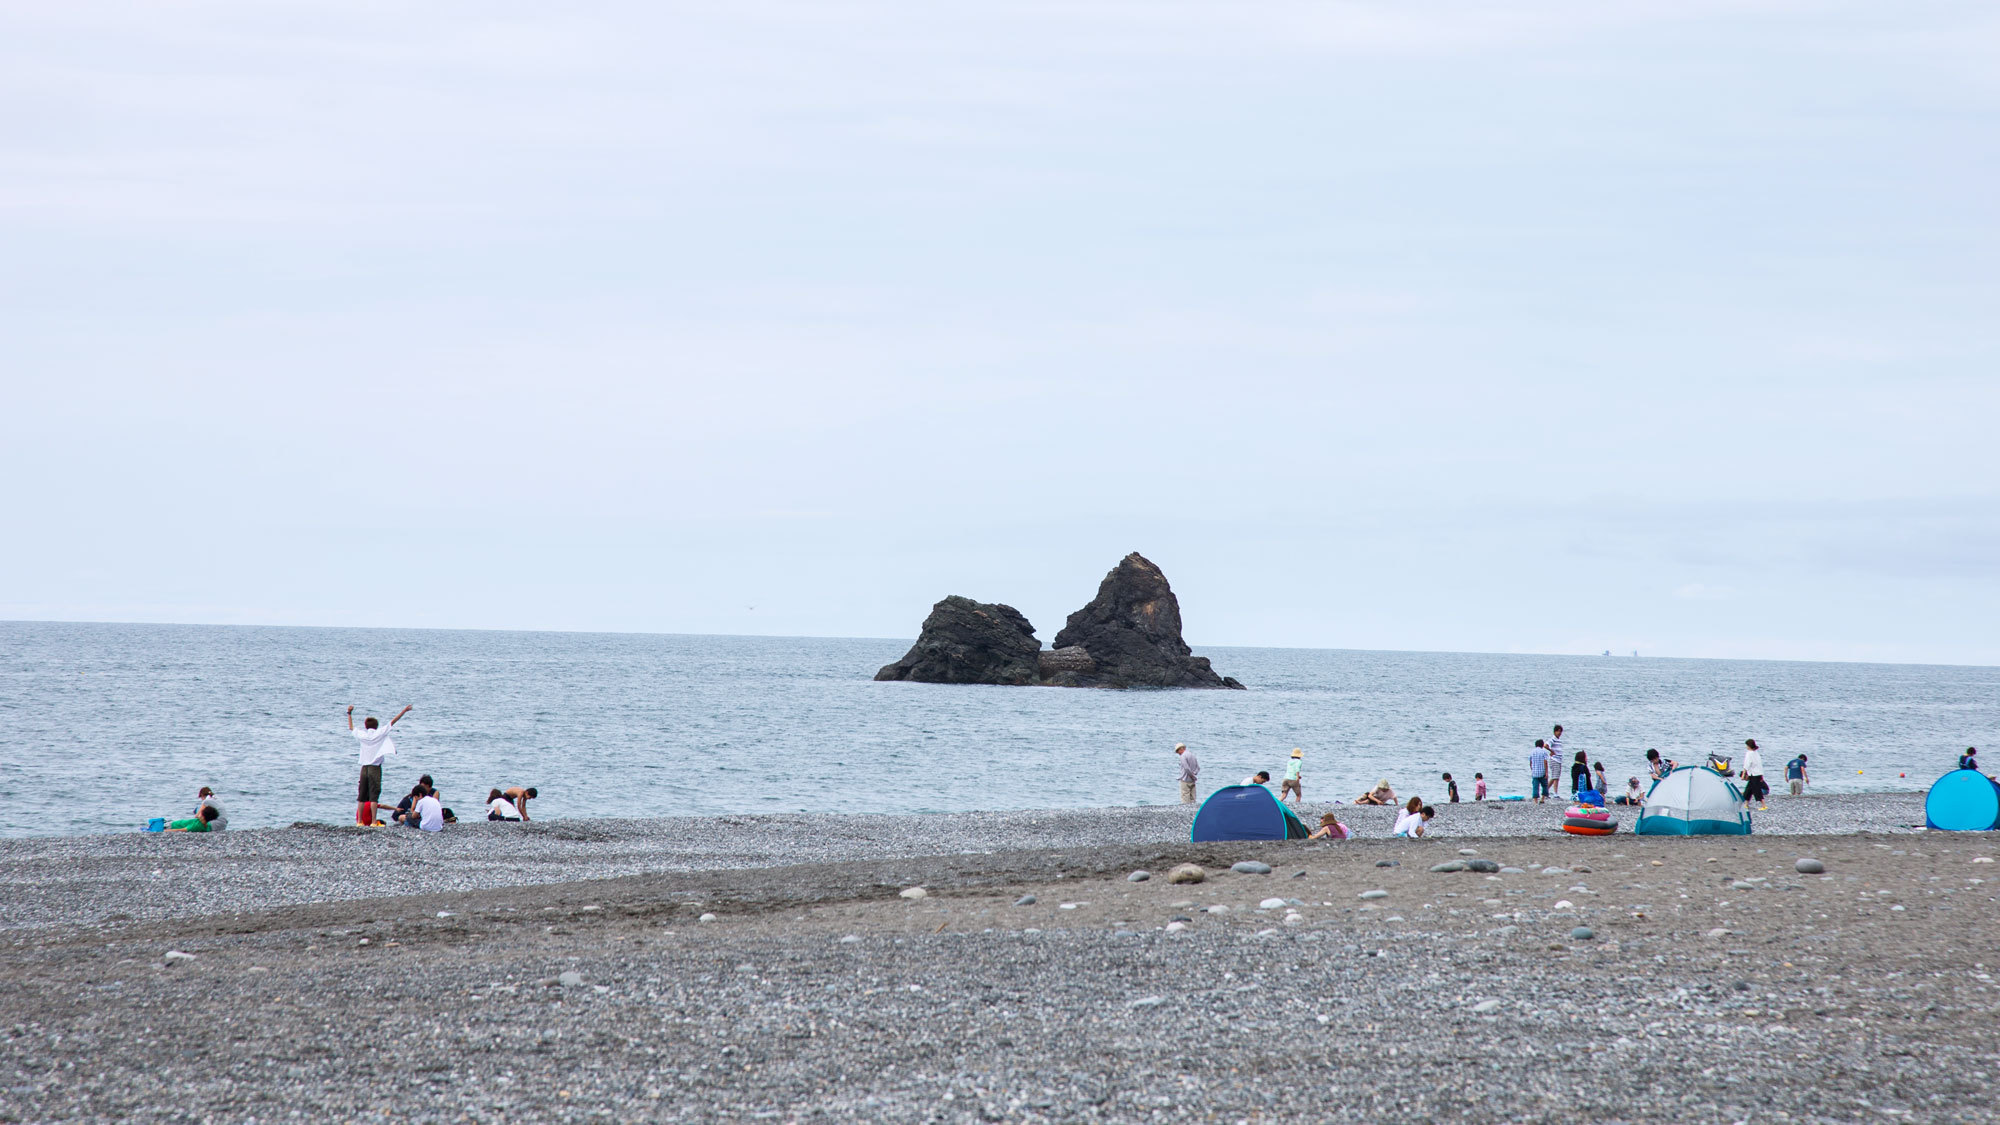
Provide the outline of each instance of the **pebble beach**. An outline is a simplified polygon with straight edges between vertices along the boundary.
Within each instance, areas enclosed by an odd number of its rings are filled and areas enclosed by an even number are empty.
[[[137,833],[0,840],[0,880],[10,904],[0,929],[166,919],[349,900],[545,884],[638,875],[924,857],[1025,849],[1083,849],[1186,842],[1195,806],[1173,805],[1085,810],[1038,810],[920,815],[792,815],[547,821],[513,825],[470,820],[433,835],[407,829],[304,823],[285,829],[233,830],[207,835]],[[1758,834],[1895,833],[1923,828],[1921,793],[1783,797],[1754,815]],[[1482,837],[1558,837],[1562,804],[1488,801],[1445,805],[1431,830],[1435,841]],[[1396,809],[1308,802],[1300,815],[1314,825],[1323,811],[1335,812],[1362,837],[1389,837]]]
[[[729,1121],[1268,1121],[1313,1119],[1523,1121],[1986,1121],[1997,1061],[1989,1037],[2000,994],[1982,936],[2000,921],[1992,835],[1923,833],[1918,794],[1778,799],[1750,837],[1571,837],[1552,830],[1559,806],[1449,807],[1431,840],[1385,839],[1387,810],[1345,808],[1363,837],[1341,843],[1189,844],[1186,808],[892,817],[719,818],[462,826],[441,835],[313,826],[193,838],[102,837],[10,841],[1,849],[13,918],[0,950],[0,1120]],[[1191,862],[1202,881],[1171,883],[1169,872]]]

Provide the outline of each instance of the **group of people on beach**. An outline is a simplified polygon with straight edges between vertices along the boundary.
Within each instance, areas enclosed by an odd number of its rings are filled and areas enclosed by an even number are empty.
[[[366,827],[405,826],[435,833],[459,819],[451,808],[446,807],[431,775],[425,773],[391,811],[387,821],[380,819],[383,763],[396,752],[392,729],[414,709],[408,704],[385,724],[368,715],[357,728],[353,716],[354,706],[346,707],[347,727],[359,743],[359,772],[355,824]],[[173,820],[157,817],[147,826],[150,831],[198,832],[219,831],[227,826],[227,815],[210,787],[202,786],[191,816]],[[528,803],[539,796],[537,787],[513,786],[491,788],[485,802],[488,821],[529,822]]]
[[[393,823],[435,832],[458,820],[453,811],[444,805],[431,776],[426,773],[396,807],[388,823],[378,819],[383,761],[397,751],[391,734],[392,728],[414,708],[408,704],[385,725],[368,715],[358,729],[353,721],[353,705],[346,708],[347,725],[359,743],[360,777],[357,795],[356,823],[365,827],[383,827]],[[529,821],[528,802],[540,795],[535,787],[508,786],[491,788],[485,803],[488,821]]]
[[[1502,798],[1539,804],[1561,795],[1562,775],[1567,769],[1570,799],[1642,807],[1648,787],[1637,775],[1628,778],[1624,791],[1613,797],[1605,763],[1578,749],[1568,763],[1564,763],[1564,727],[1557,723],[1548,737],[1535,740],[1528,762],[1530,786],[1528,797]],[[1743,802],[1765,808],[1772,790],[1766,779],[1762,751],[1755,739],[1746,739],[1742,766],[1733,773],[1742,780]],[[1435,808],[1416,796],[1403,801],[1393,834],[1421,837],[1437,814]],[[1201,766],[1195,754],[1182,742],[1173,747],[1178,762],[1181,802],[1195,803]],[[1277,797],[1303,807],[1303,748],[1291,750]],[[1801,796],[1810,781],[1807,755],[1802,752],[1784,764],[1785,777],[1791,796]],[[1396,806],[1400,799],[1385,777],[1372,788],[1351,803],[1366,806]],[[1646,752],[1647,782],[1658,782],[1679,765],[1651,748]],[[1312,838],[1344,838],[1350,832],[1333,813],[1326,813]],[[1441,775],[1448,803],[1460,803],[1460,790],[1450,771]],[[1473,774],[1473,801],[1488,800],[1488,784],[1482,772]],[[1725,756],[1710,754],[1708,766],[1728,777],[1734,766]],[[1239,784],[1270,786],[1271,772],[1259,769]],[[1974,761],[1970,749],[1961,759],[1962,768]]]

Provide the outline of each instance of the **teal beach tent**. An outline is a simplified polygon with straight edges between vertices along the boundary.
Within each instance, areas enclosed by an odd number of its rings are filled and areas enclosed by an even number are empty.
[[[1194,818],[1190,837],[1192,842],[1304,839],[1309,833],[1305,825],[1262,785],[1240,785],[1219,789],[1204,802]]]
[[[1927,827],[1934,830],[1967,831],[1991,830],[2000,825],[2000,787],[1978,771],[1970,769],[1958,769],[1946,773],[1936,781],[1927,793],[1925,807]]]
[[[1732,782],[1706,766],[1681,766],[1655,782],[1645,798],[1634,829],[1639,834],[1681,835],[1718,834],[1751,834],[1751,820],[1740,791]]]

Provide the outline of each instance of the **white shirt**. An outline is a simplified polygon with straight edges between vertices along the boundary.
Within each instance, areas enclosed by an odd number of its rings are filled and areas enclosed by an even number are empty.
[[[1756,750],[1747,750],[1744,759],[1743,772],[1746,777],[1761,776],[1764,771],[1760,753]]]
[[[352,732],[360,744],[359,761],[362,766],[377,765],[386,757],[397,752],[392,738],[390,725],[384,724],[373,730],[357,726]]]
[[[1262,784],[1254,774],[1243,779],[1240,784],[1244,786],[1258,785]]]
[[[503,796],[490,801],[488,807],[488,813],[497,813],[507,819],[518,820],[521,816],[514,804]]]
[[[441,831],[443,826],[442,803],[433,795],[427,794],[416,802],[415,810],[419,818],[419,826],[422,830],[432,832]]]
[[[1397,819],[1393,834],[1397,836],[1413,836],[1416,830],[1421,828],[1425,824],[1421,812],[1406,812]]]

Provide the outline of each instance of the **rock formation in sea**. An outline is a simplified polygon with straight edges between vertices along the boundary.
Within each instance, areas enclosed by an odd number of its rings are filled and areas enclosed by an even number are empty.
[[[883,681],[905,680],[931,683],[1029,685],[1041,682],[1038,660],[1041,645],[1027,619],[1012,606],[983,603],[953,594],[936,603],[923,624],[919,639],[901,660],[883,667],[874,678]]]
[[[1216,675],[1207,658],[1194,656],[1182,637],[1178,600],[1158,566],[1134,552],[1107,573],[1094,600],[1070,616],[1051,650],[1043,651],[1026,618],[1010,606],[982,603],[954,595],[935,604],[916,643],[902,659],[881,669],[874,679],[942,683],[1124,688],[1140,687],[1243,688],[1235,679]]]
[[[1208,658],[1194,656],[1182,637],[1179,603],[1162,571],[1136,552],[1125,557],[1104,578],[1094,600],[1072,614],[1055,638],[1052,655],[1080,649],[1092,666],[1088,671],[1058,671],[1044,681],[1061,686],[1241,688],[1242,684],[1214,673]]]

